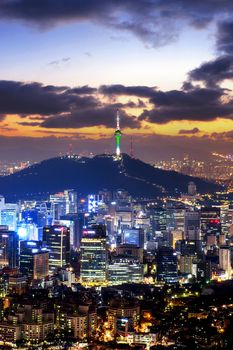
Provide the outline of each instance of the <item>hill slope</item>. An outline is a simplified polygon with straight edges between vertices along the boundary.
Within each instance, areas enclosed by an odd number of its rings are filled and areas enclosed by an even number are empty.
[[[189,181],[194,181],[200,193],[209,192],[213,192],[221,188],[217,185],[199,179],[173,172],[158,169],[137,159],[134,159],[124,154],[121,161],[114,161],[112,156],[106,155],[101,155],[90,158],[81,158],[77,157],[71,158],[67,157],[53,158],[31,166],[14,174],[0,178],[0,194],[4,195],[8,200],[28,199],[37,198],[46,198],[50,194],[70,188],[77,189],[79,193],[86,194],[95,193],[102,189],[115,190],[120,188],[125,189],[134,196],[153,198],[164,193],[168,193],[172,195],[187,192],[187,185]]]

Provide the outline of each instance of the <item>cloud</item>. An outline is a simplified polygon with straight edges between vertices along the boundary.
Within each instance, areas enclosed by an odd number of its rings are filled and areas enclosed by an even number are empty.
[[[99,91],[101,93],[105,95],[111,95],[115,96],[118,95],[137,96],[143,98],[143,97],[148,98],[153,97],[155,92],[155,88],[154,87],[140,86],[125,86],[120,84],[117,84],[113,85],[104,85],[100,86]]]
[[[197,28],[202,28],[209,24],[216,17],[225,16],[233,10],[233,5],[231,1],[227,0],[216,1],[210,0],[198,0],[194,1],[180,0],[155,0],[151,1],[147,0],[91,0],[87,1],[75,0],[15,0],[2,0],[0,4],[0,17],[3,19],[9,19],[18,20],[34,24],[41,28],[49,28],[52,26],[72,21],[79,22],[88,21],[123,31],[127,31],[132,33],[145,42],[148,42],[155,46],[162,45],[176,39],[179,32],[183,24],[191,25]]]
[[[227,20],[219,23],[218,27],[217,38],[217,47],[220,52],[224,52],[226,54],[233,54],[233,21],[231,20]]]
[[[40,126],[41,123],[37,122],[18,122],[17,124],[21,125],[22,126],[32,126],[30,127]]]
[[[232,79],[233,77],[233,56],[232,56],[226,55],[228,56],[223,56],[219,57],[216,59],[205,63],[200,66],[200,67],[193,70],[189,73],[189,76],[190,80],[195,81],[204,81],[206,85],[210,87],[214,86],[223,81],[228,79]]]
[[[189,135],[189,134],[193,135],[198,133],[200,132],[199,128],[196,127],[192,129],[183,129],[179,130],[179,134],[185,134]]]
[[[48,63],[48,65],[55,66],[61,65],[61,64],[69,62],[71,59],[71,57],[64,57],[64,58],[52,61]]]
[[[97,107],[100,103],[98,99],[90,95],[89,94],[96,90],[87,86],[79,87],[71,89],[68,87],[54,86],[50,85],[46,86],[36,82],[30,83],[26,83],[14,81],[1,81],[0,82],[0,114],[20,114],[23,118],[29,114],[34,115],[36,114],[45,116],[53,114],[57,114],[67,112],[78,108]]]
[[[100,87],[99,89],[88,86],[83,86],[71,88],[64,86],[43,85],[35,82],[31,83],[26,83],[14,81],[0,81],[0,112],[2,121],[6,115],[16,114],[22,117],[30,119],[19,123],[23,126],[40,126],[44,128],[78,128],[96,126],[105,126],[111,128],[115,127],[115,121],[116,109],[120,110],[122,122],[122,128],[137,128],[141,127],[141,121],[145,121],[157,124],[163,124],[173,121],[189,120],[198,121],[212,121],[219,117],[233,119],[233,101],[227,91],[217,86],[213,88],[207,87],[202,88],[186,82],[181,90],[161,91],[154,87],[142,86],[106,85]],[[137,101],[131,100],[124,103],[119,102],[118,96],[128,96],[137,98]],[[127,110],[136,108],[143,109],[138,118],[130,114]],[[100,94],[110,98],[110,102],[105,103],[105,99],[100,98]]]
[[[219,117],[226,118],[233,118],[233,100],[224,103],[222,100],[225,95],[224,90],[219,88],[215,89],[195,87],[187,91],[183,90],[174,90],[165,92],[161,91],[156,91],[153,98],[149,101],[154,104],[154,108],[150,109],[145,109],[138,119],[154,123],[164,124],[174,120],[179,121],[184,120],[207,121],[212,121]]]
[[[212,133],[211,136],[212,137],[216,139],[227,140],[232,140],[233,142],[233,130],[229,130],[231,131],[223,132],[220,133],[216,132]]]
[[[220,56],[215,59],[208,62],[203,63],[197,68],[189,72],[189,81],[203,81],[207,86],[212,87],[217,85],[225,80],[233,79],[233,21],[226,20],[219,23],[217,27],[216,42],[216,47]]]
[[[42,121],[41,127],[48,128],[77,128],[97,126],[105,126],[110,128],[114,128],[116,124],[116,111],[119,105],[105,105],[95,108],[87,108],[84,110],[77,110],[71,113],[63,114],[65,115],[52,116],[48,118],[43,122]],[[125,127],[135,128],[140,126],[140,123],[136,117],[130,116],[122,110],[120,113],[122,125],[125,129]]]

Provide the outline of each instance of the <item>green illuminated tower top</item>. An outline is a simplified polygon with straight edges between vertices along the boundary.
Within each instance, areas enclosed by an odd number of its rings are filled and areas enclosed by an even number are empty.
[[[120,128],[120,119],[119,112],[117,109],[117,125],[114,135],[115,135],[116,147],[116,157],[119,159],[121,156],[121,148],[120,150],[121,138],[122,134]]]

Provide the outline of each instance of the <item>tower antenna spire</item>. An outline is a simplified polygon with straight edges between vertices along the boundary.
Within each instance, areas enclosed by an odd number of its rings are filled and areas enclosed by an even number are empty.
[[[117,125],[116,130],[120,130],[120,116],[118,108],[117,110]]]

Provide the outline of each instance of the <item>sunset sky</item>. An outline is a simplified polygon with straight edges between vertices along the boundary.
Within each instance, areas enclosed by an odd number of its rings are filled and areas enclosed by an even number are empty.
[[[182,157],[186,154],[205,159],[213,152],[233,153],[233,15],[233,4],[232,0],[56,0],[1,0],[0,5],[0,150],[0,160],[38,160],[66,153],[71,145],[75,154],[114,152],[113,134],[115,123],[116,109],[120,110],[123,139],[123,151],[129,152],[131,134],[135,155],[147,161],[172,157]]]

